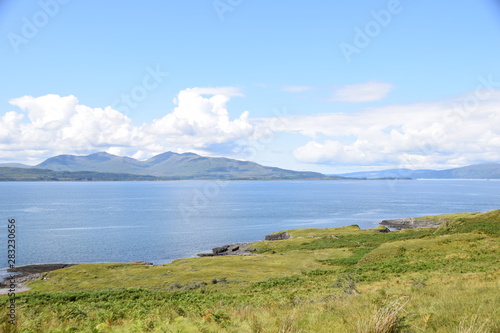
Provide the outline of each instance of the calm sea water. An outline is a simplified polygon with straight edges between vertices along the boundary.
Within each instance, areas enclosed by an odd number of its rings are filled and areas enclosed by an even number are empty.
[[[163,264],[177,258],[190,257],[224,244],[261,240],[268,233],[285,229],[313,227],[332,227],[356,224],[363,228],[374,227],[383,219],[472,211],[486,211],[500,208],[500,182],[476,180],[418,180],[414,181],[239,181],[225,182],[203,181],[147,182],[0,182],[0,267],[7,267],[7,220],[14,217],[17,222],[16,265],[41,263],[119,262],[142,260]]]

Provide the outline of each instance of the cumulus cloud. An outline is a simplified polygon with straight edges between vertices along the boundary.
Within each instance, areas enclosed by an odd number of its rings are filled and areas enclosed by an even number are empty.
[[[327,140],[324,144],[314,141],[310,141],[305,145],[298,148],[294,151],[294,156],[299,160],[303,162],[310,163],[328,164],[334,162],[339,164],[362,165],[375,162],[378,154],[374,151],[365,151],[356,146],[358,145],[344,145],[337,141]]]
[[[93,108],[81,104],[75,96],[48,95],[39,97],[26,96],[13,99],[9,102],[21,110],[8,112],[0,117],[0,162],[16,161],[34,164],[57,154],[87,154],[99,151],[142,159],[167,151],[184,152],[190,151],[206,155],[241,156],[251,149],[291,151],[298,163],[356,167],[369,166],[386,166],[420,168],[442,168],[490,161],[500,162],[500,91],[482,89],[479,94],[472,92],[451,101],[367,108],[358,112],[299,115],[292,116],[284,113],[265,118],[251,118],[248,110],[235,117],[230,117],[227,107],[230,98],[243,95],[239,89],[231,87],[193,88],[180,91],[174,101],[174,108],[162,117],[140,125],[134,125],[130,118],[111,107]],[[283,134],[295,134],[294,140],[274,142],[272,138]]]
[[[454,166],[489,161],[500,162],[500,92],[492,92],[487,99],[480,101],[473,107],[467,107],[463,102],[468,96],[463,96],[454,101],[443,103],[392,106],[375,108],[352,114],[326,114],[310,116],[299,116],[289,120],[287,130],[298,132],[311,137],[309,142],[294,150],[294,156],[299,162],[338,165],[390,165],[402,167],[419,168]],[[319,136],[326,136],[328,139],[318,140]]]
[[[193,88],[180,91],[175,100],[176,106],[173,111],[161,118],[139,126],[133,125],[130,118],[109,106],[104,108],[93,108],[80,104],[76,96],[61,96],[52,94],[39,97],[25,96],[10,100],[11,104],[18,107],[22,112],[9,111],[0,120],[0,147],[3,161],[14,160],[18,161],[25,160],[27,154],[36,162],[57,154],[68,153],[90,153],[98,151],[107,151],[114,154],[145,158],[170,150],[179,152],[192,151],[210,154],[210,147],[253,135],[254,128],[249,121],[249,114],[246,110],[237,119],[231,119],[225,106],[231,97],[244,95],[236,88],[228,87],[217,87],[213,88]]]
[[[54,129],[61,127],[64,123],[68,121],[71,116],[77,101],[74,96],[61,97],[57,95],[50,94],[50,95],[43,96],[38,98],[34,98],[30,96],[25,96],[20,98],[12,99],[9,104],[17,106],[24,111],[26,111],[33,127],[39,128]]]
[[[353,84],[344,86],[334,91],[334,95],[331,99],[332,101],[341,102],[354,103],[367,102],[378,101],[384,99],[387,95],[393,88],[393,85],[388,83],[378,82],[366,82],[368,83]]]
[[[9,152],[7,157],[19,156],[29,151],[31,156],[43,158],[48,154],[91,150],[97,147],[107,148],[112,145],[130,145],[134,137],[134,129],[129,118],[119,112],[108,107],[104,109],[87,107],[79,104],[76,96],[67,96],[63,97],[53,94],[39,97],[26,96],[10,100],[11,104],[19,107],[27,116],[27,120],[24,114],[13,111],[7,113],[0,120],[0,150]]]
[[[193,148],[201,149],[211,144],[220,143],[245,137],[252,135],[253,127],[249,122],[249,112],[245,111],[236,120],[231,120],[226,106],[230,96],[225,93],[231,93],[235,96],[239,96],[236,91],[228,91],[227,89],[201,88],[185,89],[180,92],[174,102],[178,105],[173,111],[162,118],[155,120],[150,124],[143,126],[144,133],[163,138],[163,141],[171,145],[186,145]],[[208,98],[201,95],[210,93],[215,95]]]

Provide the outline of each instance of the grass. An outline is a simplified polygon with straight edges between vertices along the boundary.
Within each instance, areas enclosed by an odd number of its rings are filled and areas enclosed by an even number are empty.
[[[401,302],[397,300],[393,300],[386,305],[375,310],[373,316],[365,317],[357,323],[357,331],[365,333],[394,333],[399,332],[405,328],[404,323],[404,317],[400,314],[404,311],[404,307],[408,301],[404,302]]]
[[[31,290],[17,295],[17,326],[7,323],[7,296],[0,297],[3,313],[0,318],[0,332],[317,332],[500,332],[499,236],[500,210],[484,213],[464,213],[435,217],[443,223],[438,229],[420,229],[380,232],[380,228],[362,230],[355,226],[325,229],[306,229],[288,230],[292,238],[287,240],[255,242],[252,246],[259,249],[256,255],[243,257],[230,256],[181,259],[164,266],[149,266],[137,263],[82,264],[47,273],[44,278],[30,283]]]

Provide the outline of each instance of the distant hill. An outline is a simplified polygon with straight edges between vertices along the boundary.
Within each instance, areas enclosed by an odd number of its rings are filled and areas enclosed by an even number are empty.
[[[141,161],[127,157],[122,157],[102,152],[85,156],[61,155],[50,158],[34,167],[56,171],[85,171],[115,173],[124,173],[134,175],[145,175],[173,179],[326,179],[330,178],[320,173],[296,171],[264,166],[253,162],[234,160],[235,159],[205,157],[192,153],[179,154],[170,152],[157,155],[145,161]]]
[[[416,179],[500,179],[500,164],[496,163],[492,163],[488,164],[480,164],[444,170],[432,170],[422,169],[418,170],[404,169],[390,169],[378,171],[356,172],[343,174],[339,175],[345,177],[370,178],[395,177],[408,177]]]
[[[400,168],[402,169],[391,169],[376,171],[355,172],[342,174],[341,175],[345,177],[366,178],[372,179],[373,178],[390,178],[394,177],[405,178],[414,178],[414,177],[424,173],[433,171],[435,170],[415,170]]]
[[[8,163],[0,164],[0,181],[8,179],[15,180],[37,179],[72,180],[139,180],[211,179],[270,180],[303,179],[341,179],[352,178],[379,179],[401,178],[426,179],[500,179],[500,163],[481,164],[445,170],[436,170],[422,169],[418,170],[406,169],[391,169],[376,171],[356,172],[327,176],[318,172],[297,171],[265,166],[252,162],[223,158],[205,157],[192,153],[181,154],[170,152],[160,154],[143,161],[128,157],[122,157],[103,152],[84,156],[70,155],[61,155],[50,158],[35,166],[29,166],[17,163]],[[88,174],[63,174],[59,172],[88,172]],[[133,176],[147,176],[150,178],[139,178]],[[43,169],[44,172],[34,171]]]
[[[4,167],[0,167],[0,181],[136,181],[159,180],[157,177],[151,176],[135,175],[119,173],[103,173],[87,171],[70,172],[68,171],[54,171],[45,169],[27,168]]]
[[[27,165],[19,163],[0,163],[0,167],[4,167],[21,168],[32,168],[32,166]]]

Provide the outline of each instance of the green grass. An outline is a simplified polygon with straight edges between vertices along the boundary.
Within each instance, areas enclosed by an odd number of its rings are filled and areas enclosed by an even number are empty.
[[[376,247],[356,247],[351,250],[353,254],[349,257],[342,258],[337,258],[322,260],[320,262],[332,265],[351,266],[358,264],[358,263],[364,256],[372,251]]]
[[[500,228],[498,222],[500,219],[500,210],[489,211],[491,212],[481,213],[466,213],[460,214],[449,222],[443,225],[440,231],[444,233],[468,233],[473,232],[478,233],[482,233],[499,236],[500,234]],[[497,221],[497,223],[492,223],[492,221]]]
[[[82,264],[47,273],[44,278],[30,283],[31,290],[17,295],[18,326],[12,326],[6,320],[8,297],[0,297],[3,313],[0,318],[0,332],[338,332],[500,332],[499,226],[500,210],[484,213],[463,213],[434,217],[442,223],[438,229],[415,229],[382,233],[379,228],[362,230],[355,226],[325,229],[306,229],[288,230],[292,238],[287,240],[255,242],[252,246],[259,249],[255,255],[242,257],[231,256],[182,259],[163,266],[150,266],[134,263]]]

